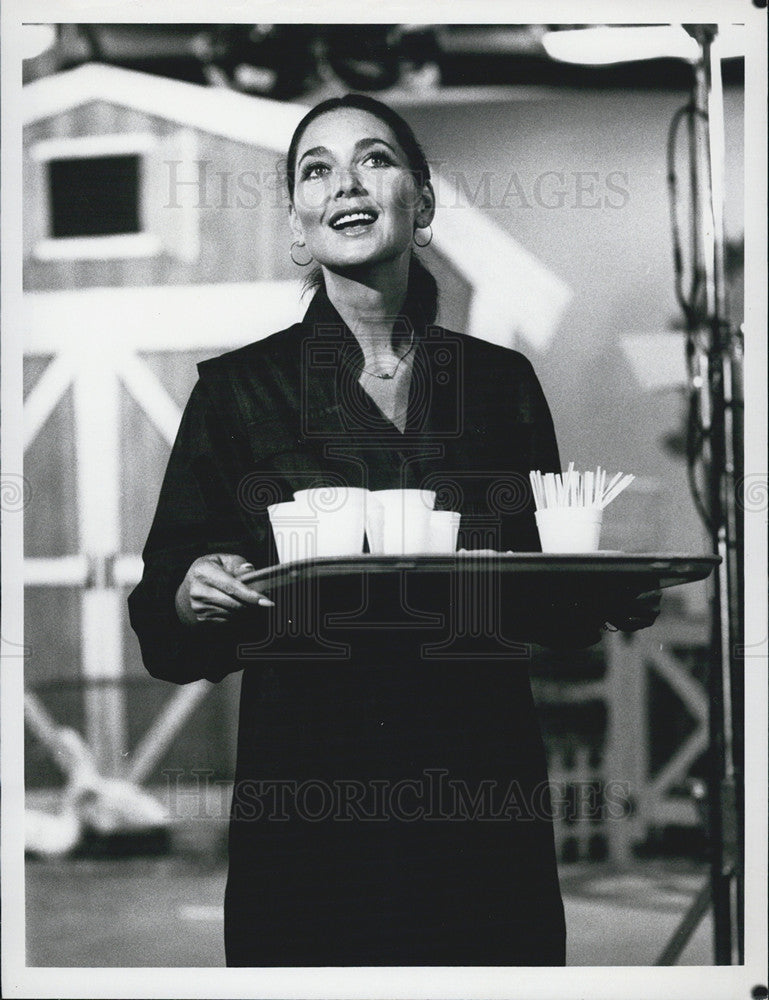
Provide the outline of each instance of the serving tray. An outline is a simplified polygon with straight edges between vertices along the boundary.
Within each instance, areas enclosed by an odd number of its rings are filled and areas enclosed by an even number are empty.
[[[706,579],[721,560],[719,556],[656,553],[646,554],[603,552],[579,554],[519,553],[497,553],[484,550],[442,555],[429,554],[336,556],[307,559],[268,567],[259,571],[252,579],[252,585],[271,592],[303,580],[320,580],[331,577],[360,575],[427,574],[435,576],[499,574],[511,584],[516,580],[537,587],[548,584],[567,591],[585,585],[591,589],[620,588],[627,591],[669,588]]]

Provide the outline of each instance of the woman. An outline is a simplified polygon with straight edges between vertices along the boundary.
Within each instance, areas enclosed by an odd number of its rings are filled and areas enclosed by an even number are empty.
[[[295,612],[250,585],[255,568],[277,562],[265,506],[315,482],[379,488],[428,486],[463,515],[461,543],[470,548],[538,550],[528,471],[560,468],[550,413],[530,364],[518,353],[436,327],[437,286],[413,250],[429,241],[436,204],[428,164],[409,126],[388,107],[366,96],[349,95],[318,104],[297,126],[286,161],[294,260],[318,263],[317,290],[302,322],[259,342],[202,364],[174,446],[145,552],[145,576],[130,598],[131,619],[151,674],[179,683],[243,669],[237,767],[230,831],[230,867],[225,903],[225,939],[228,965],[556,965],[565,962],[565,929],[557,876],[544,756],[521,650],[498,630],[463,646],[450,622],[448,639],[425,631],[426,611],[409,595],[367,590],[365,613],[354,615],[359,598],[341,580],[322,594],[305,595],[305,627],[293,629]],[[585,645],[598,640],[597,624],[578,615],[557,622],[558,642]],[[320,599],[346,613],[346,624],[321,636]],[[528,622],[524,639],[547,638],[547,623]],[[654,618],[641,608],[637,626]]]

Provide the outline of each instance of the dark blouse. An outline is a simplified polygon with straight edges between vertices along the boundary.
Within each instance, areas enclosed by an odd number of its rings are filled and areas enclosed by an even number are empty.
[[[490,595],[422,594],[403,580],[396,592],[353,580],[279,600],[275,609],[247,612],[237,626],[187,628],[176,617],[173,595],[193,560],[204,553],[234,552],[258,567],[278,562],[265,507],[313,484],[435,488],[438,508],[462,511],[460,547],[538,551],[528,472],[560,468],[551,416],[532,367],[522,354],[425,323],[417,302],[404,309],[416,335],[406,430],[402,433],[387,420],[357,382],[364,358],[357,342],[322,290],[316,293],[302,322],[251,345],[202,363],[174,445],[144,554],[145,576],[129,598],[130,615],[150,674],[179,684],[243,669],[237,764],[230,836],[230,871],[225,907],[226,956],[230,965],[528,965],[563,963],[564,925],[555,863],[544,755],[515,621],[467,622]],[[554,641],[584,645],[598,637],[578,619],[560,623]],[[549,641],[547,615],[540,622],[526,621],[526,637]],[[460,603],[456,620],[445,610]]]

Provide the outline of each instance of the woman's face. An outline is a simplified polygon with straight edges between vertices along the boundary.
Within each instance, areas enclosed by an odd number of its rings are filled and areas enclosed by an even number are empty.
[[[418,189],[406,156],[389,126],[374,115],[355,108],[342,108],[321,114],[306,129],[297,148],[293,204],[290,208],[290,221],[296,239],[305,244],[316,262],[333,270],[343,271],[349,267],[377,264],[396,259],[409,252],[415,226],[427,226],[433,217],[434,199],[430,182]]]

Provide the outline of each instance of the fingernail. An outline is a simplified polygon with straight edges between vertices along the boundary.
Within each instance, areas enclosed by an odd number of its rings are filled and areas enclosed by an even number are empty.
[[[273,607],[275,606],[274,602],[269,599],[265,597],[261,597],[258,601],[258,606],[269,607]]]
[[[254,566],[249,563],[244,563],[239,567],[239,571],[243,572],[244,571],[249,571],[254,570]]]

